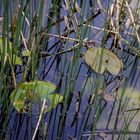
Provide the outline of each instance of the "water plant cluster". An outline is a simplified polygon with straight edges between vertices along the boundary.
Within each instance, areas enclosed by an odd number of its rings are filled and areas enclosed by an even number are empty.
[[[139,140],[140,128],[139,118],[140,112],[140,57],[140,18],[139,14],[140,4],[139,0],[11,0],[0,0],[0,140],[59,140],[65,139],[84,140],[114,140],[135,139]]]

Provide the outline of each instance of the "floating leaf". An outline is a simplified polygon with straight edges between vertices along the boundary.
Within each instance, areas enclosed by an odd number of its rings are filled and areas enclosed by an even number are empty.
[[[62,102],[63,98],[64,97],[58,94],[53,94],[53,93],[56,88],[57,87],[53,84],[47,81],[46,82],[42,81],[35,81],[31,82],[25,82],[18,85],[16,89],[15,88],[11,94],[10,99],[15,109],[19,112],[30,112],[34,106],[39,108],[39,104],[40,106],[45,98],[47,99],[45,112],[47,112],[51,110],[53,108],[59,103]]]
[[[19,57],[14,54],[13,55],[13,60],[16,62],[13,62],[17,65],[22,65],[22,61],[20,57]]]
[[[48,81],[43,82],[45,81],[34,81],[32,82],[24,82],[21,86],[22,88],[28,90],[28,89],[31,90],[37,94],[42,98],[42,100],[47,97],[47,95],[53,92],[56,88],[56,86]]]
[[[6,38],[5,45],[6,46],[3,46],[2,38],[0,38],[0,53],[1,53],[5,52],[4,53],[5,58],[8,53],[8,43],[9,45],[9,52],[13,51],[12,50],[12,45],[10,41],[6,41],[8,40]],[[13,57],[14,63],[14,64],[18,65],[22,65],[22,61],[20,57],[19,57],[15,54],[10,54],[12,53],[9,54],[11,61]],[[4,48],[4,51],[3,49]]]
[[[101,66],[101,70],[102,71],[98,72],[99,68],[100,60],[100,53],[98,48],[90,48],[85,52],[84,57],[84,59],[88,66],[89,66],[98,73],[99,73],[102,74],[105,70],[105,66],[103,65]]]
[[[59,94],[50,94],[49,93],[48,98],[50,102],[50,105],[45,108],[45,112],[47,112],[51,110],[56,106],[57,106],[57,104],[62,102],[63,100],[63,96],[62,96]]]
[[[116,75],[120,72],[121,68],[122,67],[121,62],[118,56],[111,51],[105,48],[99,48],[95,47],[97,48],[90,48],[86,51],[84,55],[84,59],[87,65],[89,66],[95,71],[100,74],[104,73],[105,71],[106,70],[110,72],[111,74]],[[101,69],[100,70],[99,72],[99,65]]]
[[[22,51],[22,56],[29,57],[30,56],[30,52],[27,48],[26,50]]]

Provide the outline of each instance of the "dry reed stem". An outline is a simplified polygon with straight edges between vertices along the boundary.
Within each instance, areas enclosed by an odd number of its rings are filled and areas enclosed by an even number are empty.
[[[22,9],[22,14],[25,18],[25,20],[28,26],[30,26],[30,24],[28,18],[26,16],[24,11]],[[19,3],[18,7],[21,8],[20,4]]]
[[[100,12],[104,11],[103,10],[103,8],[100,2],[100,0],[97,0],[97,3],[99,7]]]
[[[134,27],[134,30],[136,34],[138,41],[139,45],[140,43],[140,38],[136,28],[136,26],[133,14],[131,10],[127,1],[126,2],[126,6],[130,15],[130,19]]]
[[[22,39],[24,45],[26,50],[28,49],[26,42],[26,40],[23,35],[22,31],[20,31],[20,32]]]
[[[117,0],[116,3],[116,13],[117,11],[116,16],[116,26],[115,30],[117,33],[116,35],[115,33],[114,43],[114,47],[118,47],[116,46],[117,42],[117,41],[119,37],[119,21],[120,17],[119,19],[120,12],[119,5],[119,1]]]
[[[44,99],[41,110],[37,124],[33,135],[32,140],[35,140],[36,135],[41,121],[44,111],[45,107],[46,99]]]

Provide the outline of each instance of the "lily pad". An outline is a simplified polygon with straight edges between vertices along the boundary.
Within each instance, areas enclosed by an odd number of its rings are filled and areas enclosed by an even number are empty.
[[[50,101],[50,102],[49,106],[46,106],[45,111],[46,112],[51,111],[56,105],[57,107],[57,104],[62,102],[63,100],[63,96],[59,94],[50,94],[49,93],[48,98]]]
[[[84,55],[84,59],[87,65],[96,72],[100,74],[103,74],[105,71],[106,70],[112,74],[117,76],[120,71],[122,67],[122,66],[121,62],[119,58],[116,54],[109,50],[105,48],[101,48],[93,47],[95,48],[90,48],[86,51]],[[99,67],[101,68],[99,72]]]
[[[6,53],[4,55],[5,55],[5,58],[7,54],[9,54],[10,58],[12,60],[13,57],[14,63],[15,65],[22,65],[22,61],[21,58],[16,55],[16,54],[11,54],[11,53],[9,53],[9,52],[12,51],[12,45],[10,41],[8,41],[7,40],[5,41],[5,46],[3,46],[3,41],[2,41],[2,38],[0,38],[0,53],[2,54],[3,53],[3,48],[4,48],[4,52]],[[9,49],[11,50],[8,52],[8,44],[9,44]],[[1,58],[0,58],[1,59]],[[1,61],[1,60],[0,61]]]
[[[46,104],[45,112],[47,112],[54,108],[58,104],[63,101],[63,96],[59,94],[55,94],[53,93],[56,88],[56,86],[48,81],[35,81],[31,82],[24,82],[18,85],[16,89],[15,88],[11,94],[10,99],[10,100],[14,107],[18,112],[31,112],[33,107],[37,107],[36,108],[40,107],[40,105],[42,105],[44,99],[47,99]]]

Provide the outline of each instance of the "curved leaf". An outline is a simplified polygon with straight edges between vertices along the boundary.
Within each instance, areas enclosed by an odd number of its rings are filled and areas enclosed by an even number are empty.
[[[16,89],[15,88],[11,94],[10,99],[15,109],[19,112],[27,112],[32,111],[32,107],[35,105],[37,108],[38,106],[38,105],[42,104],[42,103],[45,98],[47,99],[47,103],[46,103],[47,108],[45,110],[46,112],[51,110],[53,108],[59,103],[62,102],[63,98],[64,97],[58,94],[52,94],[56,88],[56,86],[48,81],[44,82],[45,81],[35,81],[31,82],[24,82],[18,85]]]
[[[19,57],[14,54],[13,55],[13,59],[15,64],[18,65],[22,65],[22,61],[20,57]]]
[[[87,65],[91,67],[94,71],[100,74],[104,73],[105,71],[105,66],[101,64],[101,69],[99,72],[100,60],[100,53],[99,48],[90,48],[85,52],[84,57],[84,59]]]
[[[57,104],[62,102],[63,100],[63,96],[62,96],[59,94],[50,94],[49,93],[48,98],[50,102],[49,106],[46,106],[45,111],[46,112],[51,111],[55,106],[56,108]]]
[[[122,65],[120,60],[118,56],[111,51],[105,48],[100,48],[94,47],[96,48],[90,48],[86,51],[84,55],[84,59],[87,65],[89,66],[95,71],[100,74],[104,73],[105,71],[106,70],[110,72],[111,74],[116,75],[120,72]],[[99,72],[99,65],[101,69]]]

